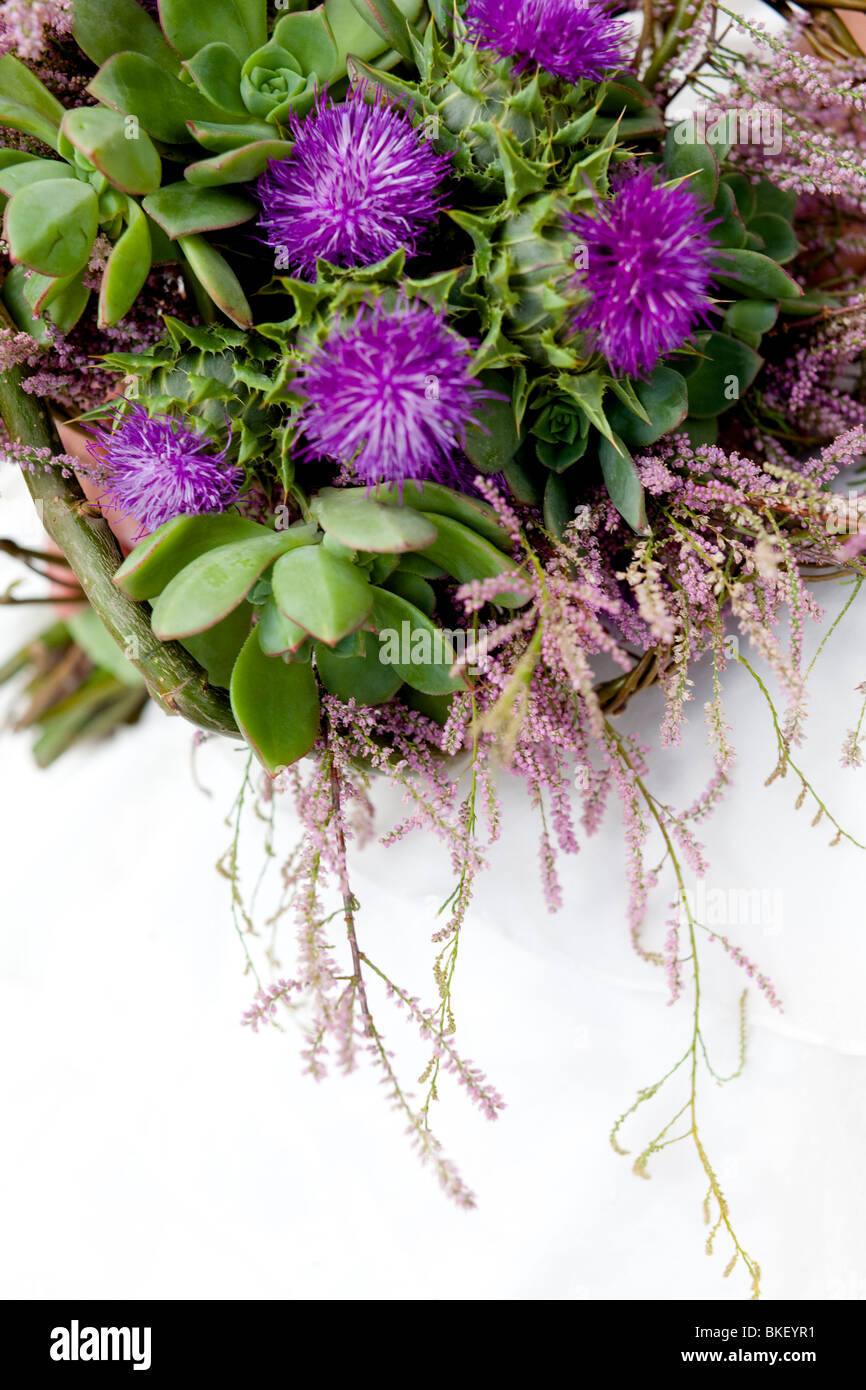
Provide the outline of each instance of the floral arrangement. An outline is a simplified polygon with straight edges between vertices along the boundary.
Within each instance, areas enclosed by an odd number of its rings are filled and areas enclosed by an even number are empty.
[[[688,1046],[664,1077],[645,1086],[612,1131],[616,1151],[663,1087],[672,1115],[639,1149],[637,1174],[669,1143],[690,1142],[707,1181],[708,1247],[726,1239],[726,1275],[739,1266],[757,1297],[761,1270],[740,1239],[698,1124],[700,1077],[716,1078],[701,1030],[700,979],[709,945],[737,962],[771,1009],[781,1007],[772,983],[736,942],[699,919],[686,882],[706,869],[697,829],[723,796],[733,762],[722,698],[727,664],[741,663],[772,710],[778,765],[837,843],[849,840],[796,760],[805,715],[804,620],[821,618],[812,582],[834,578],[858,593],[865,572],[856,492],[866,452],[865,130],[866,57],[835,13],[816,8],[778,35],[710,0],[646,0],[639,12],[601,0],[328,0],[323,4],[163,0],[8,0],[0,5],[0,191],[4,206],[0,400],[7,443],[69,568],[54,602],[90,601],[7,662],[0,677],[31,673],[23,724],[39,727],[39,761],[136,718],[148,696],[210,735],[243,739],[250,752],[223,867],[250,971],[257,932],[238,872],[238,841],[250,807],[270,826],[280,797],[292,800],[305,835],[282,869],[282,904],[298,927],[291,975],[261,979],[244,1021],[255,1031],[290,1009],[304,1023],[308,1071],[376,1066],[419,1154],[461,1206],[475,1200],[429,1124],[446,1072],[490,1120],[505,1102],[458,1044],[451,994],[464,920],[498,822],[497,773],[519,776],[539,818],[541,883],[549,909],[559,907],[561,865],[615,801],[622,812],[633,946],[691,1006]],[[446,845],[455,876],[435,938],[435,1003],[425,1005],[365,954],[348,848],[370,833],[377,780],[399,787],[407,808],[390,841],[420,828]],[[698,660],[713,669],[706,720],[716,771],[696,804],[678,811],[653,792],[646,748],[616,725],[624,705],[654,683],[665,693],[664,744],[679,741]],[[430,1051],[420,1099],[405,1088],[373,1006],[374,992],[411,1017]],[[57,581],[57,554],[3,546]],[[865,701],[843,746],[846,764],[859,766]],[[133,545],[125,559],[102,514],[125,517]],[[775,673],[777,697],[747,659],[750,647]],[[85,444],[67,453],[56,431],[79,424]],[[662,929],[648,911],[654,889],[669,899]],[[674,119],[670,102],[688,86],[690,114]],[[745,993],[738,1028],[745,1062]]]

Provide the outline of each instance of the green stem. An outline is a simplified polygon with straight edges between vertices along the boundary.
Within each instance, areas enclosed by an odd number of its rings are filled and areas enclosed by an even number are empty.
[[[178,643],[159,643],[151,631],[147,608],[126,598],[111,580],[122,558],[119,547],[104,518],[87,514],[85,497],[74,477],[62,478],[60,468],[38,468],[24,471],[24,477],[45,527],[77,577],[88,600],[116,641],[127,653],[144,678],[152,698],[168,713],[178,714],[202,728],[225,734],[237,734],[227,695],[209,687],[204,671]],[[0,412],[11,439],[34,449],[49,448],[52,455],[62,454],[62,445],[44,403],[22,390],[22,369],[14,368],[0,378]]]

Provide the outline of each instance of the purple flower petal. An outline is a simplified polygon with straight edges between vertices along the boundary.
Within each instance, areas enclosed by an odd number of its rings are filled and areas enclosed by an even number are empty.
[[[150,533],[166,521],[180,515],[223,512],[236,500],[243,475],[241,470],[225,461],[226,448],[215,454],[210,441],[169,416],[150,417],[140,404],[131,406],[115,429],[94,428],[88,450],[104,475],[105,491],[99,500],[140,521],[142,535]]]
[[[329,107],[321,96],[314,111],[304,120],[292,121],[293,150],[285,160],[272,161],[256,185],[263,212],[260,222],[270,246],[277,252],[278,266],[313,281],[318,258],[346,268],[373,264],[403,247],[411,255],[438,212],[441,197],[437,191],[448,166],[449,156],[439,156],[401,108],[387,102],[380,92],[372,104],[366,102],[361,88],[346,101]]]
[[[610,203],[598,203],[593,215],[570,215],[565,219],[586,259],[571,284],[589,296],[572,318],[573,329],[588,332],[589,341],[604,354],[615,374],[638,375],[649,373],[660,357],[682,346],[709,309],[713,262],[720,254],[710,235],[711,223],[700,200],[684,185],[667,188],[656,183],[653,170],[645,167],[621,184]]]
[[[622,69],[626,64],[627,23],[611,16],[607,0],[469,0],[466,13],[466,24],[469,37],[481,47],[515,59],[514,70],[519,72],[532,64],[573,84],[585,79],[598,82],[611,70]]]
[[[362,311],[350,326],[335,330],[307,363],[295,384],[306,399],[302,417],[309,444],[307,451],[349,466],[367,484],[418,479],[451,480],[455,466],[454,456],[461,448],[475,408],[494,394],[484,389],[470,373],[471,344],[450,329],[441,315],[427,305],[402,301],[389,313],[381,301]]]

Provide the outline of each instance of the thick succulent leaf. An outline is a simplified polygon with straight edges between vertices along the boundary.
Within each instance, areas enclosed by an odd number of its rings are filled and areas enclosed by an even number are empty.
[[[387,659],[401,679],[414,688],[429,695],[445,695],[467,686],[468,682],[464,676],[450,676],[457,655],[447,632],[437,626],[417,607],[399,595],[376,588],[372,621],[383,640],[379,656]]]
[[[351,549],[377,553],[397,553],[423,549],[433,543],[437,536],[436,526],[411,507],[383,504],[353,490],[322,488],[312,503],[311,510],[325,532]]]
[[[446,571],[439,565],[426,558],[423,552],[410,552],[400,557],[398,564],[401,571],[427,579],[438,579],[446,577]],[[382,578],[374,576],[374,583],[382,584]],[[393,565],[383,577],[392,572],[394,567]]]
[[[284,655],[298,651],[308,639],[308,633],[284,615],[272,598],[263,607],[257,627],[258,636],[263,652],[269,656]]]
[[[747,223],[757,210],[757,203],[755,187],[750,178],[743,174],[737,173],[726,173],[723,178],[723,182],[733,191],[740,217]]]
[[[314,648],[317,672],[320,682],[331,695],[344,702],[354,699],[361,706],[376,706],[391,699],[404,682],[396,668],[382,661],[380,654],[380,639],[372,634],[368,634],[367,649],[362,655],[340,656],[327,646],[316,644]]]
[[[83,272],[79,272],[75,276],[51,277],[32,272],[24,284],[24,296],[34,313],[40,313],[47,308],[56,299],[61,296],[72,283],[81,276]]]
[[[129,194],[147,194],[161,187],[162,168],[159,154],[145,131],[128,125],[127,118],[115,111],[102,107],[85,107],[66,112],[61,127],[62,136],[117,188]]]
[[[217,42],[225,43],[242,59],[267,41],[267,0],[207,0],[203,3],[193,3],[189,0],[160,0],[159,10],[163,30],[174,49],[184,58],[190,58],[205,46]]]
[[[715,243],[726,248],[741,248],[745,246],[746,238],[746,228],[738,208],[737,201],[732,188],[727,182],[721,181],[718,190],[714,207],[715,216],[720,219],[712,229],[712,238]]]
[[[59,126],[64,114],[64,108],[25,65],[8,53],[0,57],[0,124],[33,136],[57,150]]]
[[[767,214],[777,215],[789,222],[793,219],[796,206],[797,196],[796,191],[780,189],[769,180],[761,179],[756,185],[752,184],[755,200],[754,212],[758,215]]]
[[[271,534],[268,529],[251,520],[232,513],[215,515],[178,516],[168,521],[139,543],[114,574],[113,581],[132,600],[150,599],[158,595],[183,568],[209,551],[228,543]],[[314,528],[307,528],[310,538],[314,533]]]
[[[687,380],[689,416],[701,418],[715,416],[734,406],[751,384],[764,361],[748,344],[723,333],[700,334],[696,342],[703,357],[689,361],[683,368],[688,371]]]
[[[322,83],[338,75],[337,51],[324,12],[320,6],[308,11],[298,11],[286,15],[277,22],[273,35],[273,42],[293,55],[297,62],[300,72],[306,76],[313,75]]]
[[[282,557],[274,567],[272,579],[274,597],[282,613],[319,641],[332,646],[366,622],[372,611],[374,590],[360,569],[347,560],[334,555],[321,545],[295,551]]]
[[[285,159],[291,151],[292,145],[288,142],[276,139],[267,139],[253,142],[189,165],[185,171],[185,179],[195,187],[209,187],[235,183],[246,183],[262,174],[271,160]]]
[[[133,113],[147,132],[158,140],[171,144],[188,143],[190,136],[187,123],[191,121],[218,121],[231,119],[231,112],[224,111],[209,101],[193,86],[180,81],[149,58],[137,53],[120,51],[106,62],[89,84],[87,90],[102,103],[125,115]]]
[[[775,324],[779,310],[779,302],[754,299],[735,300],[726,310],[724,318],[725,328],[732,334],[754,345],[753,340],[758,339]]]
[[[152,263],[150,234],[147,217],[135,201],[128,199],[128,226],[113,247],[104,271],[100,287],[98,321],[101,328],[110,327],[119,322],[131,309],[150,272]]]
[[[5,277],[2,287],[2,303],[19,330],[29,333],[40,346],[47,346],[54,336],[49,325],[40,318],[33,319],[34,310],[27,297],[29,271],[22,265],[13,265]]]
[[[274,127],[266,122],[251,119],[247,113],[244,121],[224,122],[206,122],[190,121],[187,126],[197,142],[214,153],[222,153],[246,147],[250,142],[274,139]]]
[[[685,186],[697,196],[712,206],[716,197],[719,179],[719,169],[716,155],[706,143],[696,138],[689,121],[683,121],[669,131],[665,144],[664,157],[666,169],[671,179],[685,179]],[[683,144],[678,141],[677,136],[684,134],[688,137]]]
[[[76,179],[76,172],[68,163],[26,156],[23,162],[12,164],[0,170],[0,192],[10,197],[23,188],[31,184],[53,179]]]
[[[310,751],[318,734],[320,713],[318,689],[311,665],[307,663],[289,663],[264,655],[256,633],[252,631],[243,646],[232,673],[230,691],[232,709],[239,728],[262,765],[273,775],[297,761]]]
[[[760,299],[773,299],[796,298],[802,294],[802,288],[773,260],[757,251],[745,248],[726,250],[718,270],[714,272],[714,278],[719,284],[732,288],[741,296]]]
[[[240,97],[240,86],[242,58],[225,43],[218,41],[206,45],[184,62],[183,66],[202,95],[219,107],[234,112],[244,121],[249,115]]]
[[[493,390],[506,399],[485,401],[475,412],[477,424],[470,424],[466,431],[465,452],[472,463],[481,473],[493,473],[501,471],[503,464],[514,456],[519,446],[520,441],[510,396],[510,380],[502,372],[484,372],[479,378],[486,389]]]
[[[643,420],[620,401],[614,403],[607,412],[612,427],[629,446],[646,447],[675,428],[684,420],[688,410],[688,396],[686,382],[681,374],[669,367],[657,365],[648,381],[635,381],[634,392],[650,421]]]
[[[61,335],[69,333],[81,317],[89,301],[90,289],[83,282],[84,270],[74,276],[66,278],[63,282],[63,287],[53,298],[46,311],[49,319]]]
[[[152,625],[154,633],[162,640],[182,638],[202,632],[220,622],[243,601],[260,575],[291,545],[306,542],[308,537],[292,537],[291,531],[276,532],[220,546],[188,564],[167,586],[153,606]]]
[[[461,522],[496,545],[509,549],[512,542],[492,507],[482,501],[467,497],[443,485],[430,482],[421,483],[406,481],[401,487],[396,484],[380,484],[368,493],[366,489],[347,489],[346,491],[383,501],[400,503],[426,512],[449,517]]]
[[[403,597],[423,611],[428,617],[432,617],[436,609],[436,595],[432,586],[425,578],[402,570],[397,570],[384,581],[382,587]]]
[[[649,530],[646,512],[644,491],[631,456],[621,440],[616,440],[619,451],[610,440],[601,439],[599,449],[599,458],[607,491],[616,508],[633,530],[640,534],[647,534]]]
[[[253,321],[252,311],[235,274],[223,256],[200,235],[186,235],[178,238],[179,244],[192,270],[218,308],[237,326],[244,329],[251,328]]]
[[[252,199],[243,194],[214,189],[200,190],[183,181],[166,185],[144,199],[143,205],[146,212],[173,241],[181,237],[232,227],[250,220],[257,213],[257,206]]]
[[[479,534],[451,518],[430,513],[429,519],[436,522],[438,533],[436,541],[425,549],[425,555],[435,563],[440,565],[461,584],[477,580],[492,579],[501,574],[513,572],[516,567],[513,560]],[[509,608],[522,607],[530,596],[529,589],[519,586],[513,589],[505,587],[497,593],[495,602]]]
[[[749,231],[761,236],[766,254],[776,263],[786,263],[795,257],[800,249],[800,245],[789,221],[774,213],[760,213],[749,222]]]
[[[87,264],[98,227],[98,199],[90,185],[74,180],[52,180],[28,185],[13,196],[5,211],[4,233],[13,262],[20,262],[46,276],[73,276]]]
[[[239,653],[250,631],[252,619],[252,607],[246,601],[213,627],[198,635],[187,637],[182,644],[206,672],[210,683],[215,686],[228,689],[230,685],[231,675]]]
[[[544,491],[542,509],[545,527],[550,534],[558,540],[563,539],[566,526],[574,519],[574,512],[567,481],[561,474],[552,473],[548,479]]]
[[[130,50],[146,56],[168,72],[177,73],[180,63],[178,56],[165,40],[158,25],[137,0],[112,0],[108,5],[105,0],[74,0],[74,21],[72,33],[78,45],[94,64],[100,65],[122,50]]]

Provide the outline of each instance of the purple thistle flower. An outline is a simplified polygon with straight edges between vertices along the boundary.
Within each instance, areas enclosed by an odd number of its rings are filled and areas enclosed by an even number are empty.
[[[572,319],[573,329],[587,331],[590,343],[603,352],[616,375],[648,374],[660,357],[682,346],[711,306],[712,261],[720,255],[709,233],[712,225],[699,199],[685,186],[665,187],[655,183],[653,169],[644,168],[621,184],[610,203],[597,203],[595,215],[568,215],[565,222],[586,254],[586,266],[575,276],[571,287],[589,294]]]
[[[482,48],[493,50],[501,56],[515,58],[514,71],[518,73],[533,64],[571,83],[577,83],[583,79],[599,82],[608,71],[624,68],[626,61],[625,45],[628,31],[627,22],[611,16],[607,0],[470,0],[466,14],[468,36]]]
[[[413,255],[423,232],[438,213],[441,198],[437,192],[451,157],[438,155],[402,109],[388,103],[380,92],[372,105],[364,101],[361,87],[344,102],[326,107],[323,95],[305,121],[292,117],[294,146],[288,158],[272,161],[257,183],[257,195],[264,209],[260,222],[283,267],[314,281],[318,258],[342,267],[371,265],[403,247]]]
[[[167,416],[149,417],[141,405],[132,405],[114,429],[93,428],[94,441],[87,449],[99,467],[100,480],[107,488],[100,501],[138,520],[144,536],[175,516],[222,512],[236,500],[243,472],[225,461],[227,447],[215,454],[208,439],[186,427],[182,422]]]
[[[453,454],[464,444],[466,430],[479,403],[495,394],[483,388],[471,374],[469,361],[472,344],[452,331],[438,312],[424,304],[403,301],[389,314],[381,302],[362,311],[350,326],[334,330],[301,371],[296,385],[306,399],[302,417],[309,444],[306,453],[329,458],[347,466],[368,484],[424,478],[445,481],[454,476]]]

